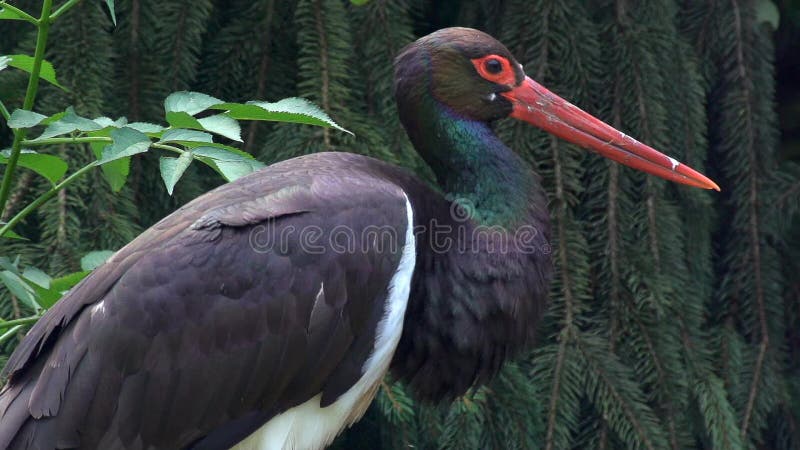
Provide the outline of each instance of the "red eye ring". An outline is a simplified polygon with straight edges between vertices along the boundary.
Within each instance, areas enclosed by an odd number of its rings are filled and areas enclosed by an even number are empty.
[[[490,54],[479,58],[472,59],[471,61],[476,70],[481,77],[493,83],[511,86],[516,85],[516,77],[514,71],[512,70],[511,63],[508,58],[494,54]]]

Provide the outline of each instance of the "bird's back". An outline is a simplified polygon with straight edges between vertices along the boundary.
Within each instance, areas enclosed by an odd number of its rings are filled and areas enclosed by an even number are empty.
[[[272,166],[204,195],[162,220],[112,257],[63,298],[33,327],[4,368],[10,379],[0,396],[0,448],[226,448],[245,438],[269,420],[291,408],[339,406],[348,410],[316,422],[322,446],[363,412],[388,365],[400,334],[414,260],[411,209],[403,189],[385,174],[397,170],[370,158],[341,153],[311,155]],[[296,438],[289,427],[283,443]]]

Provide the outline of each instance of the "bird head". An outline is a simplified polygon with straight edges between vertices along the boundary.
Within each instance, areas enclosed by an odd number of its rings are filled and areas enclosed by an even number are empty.
[[[594,117],[550,91],[526,75],[522,66],[503,44],[484,32],[467,28],[446,28],[423,37],[408,46],[400,53],[395,62],[395,96],[401,109],[409,102],[419,102],[421,96],[428,96],[463,117],[474,121],[488,122],[507,117],[527,122],[549,133],[630,167],[679,183],[702,188],[720,190],[716,183],[688,166],[642,143]]]

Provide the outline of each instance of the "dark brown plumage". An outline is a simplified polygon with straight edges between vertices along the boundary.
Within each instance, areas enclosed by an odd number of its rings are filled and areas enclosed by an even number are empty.
[[[10,382],[0,404],[4,432],[16,421],[22,422],[11,447],[30,441],[32,449],[79,445],[92,448],[180,448],[209,436],[215,449],[232,445],[277,412],[323,392],[323,403],[337,397],[354,383],[371,346],[389,280],[399,259],[395,244],[360,252],[308,254],[299,250],[299,243],[289,238],[283,251],[253,251],[254,226],[270,225],[278,235],[288,227],[318,226],[327,234],[335,224],[346,223],[357,233],[366,225],[391,226],[404,221],[404,200],[399,189],[379,178],[370,178],[368,160],[349,154],[320,154],[281,164],[222,187],[186,205],[127,246],[72,291],[40,321],[7,364]],[[224,435],[209,433],[226,424],[238,430]],[[57,368],[40,369],[43,361],[60,361]],[[324,301],[315,301],[321,283],[325,283]],[[91,311],[102,300],[107,314]]]

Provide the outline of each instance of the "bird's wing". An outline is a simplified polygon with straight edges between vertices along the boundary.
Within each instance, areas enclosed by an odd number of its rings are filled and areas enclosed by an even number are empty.
[[[0,397],[0,448],[68,448],[90,445],[105,448],[178,448],[197,443],[212,448],[232,445],[274,415],[320,394],[325,407],[360,379],[363,366],[373,349],[377,322],[382,318],[390,282],[397,269],[408,223],[404,193],[389,183],[328,172],[320,176],[311,172],[265,174],[222,187],[214,196],[203,196],[153,227],[119,252],[60,301],[31,331],[5,367],[10,380]],[[369,235],[364,229],[381,226],[386,233]]]

